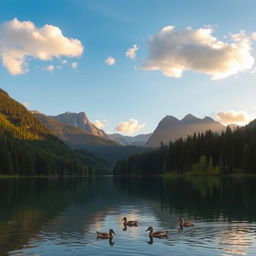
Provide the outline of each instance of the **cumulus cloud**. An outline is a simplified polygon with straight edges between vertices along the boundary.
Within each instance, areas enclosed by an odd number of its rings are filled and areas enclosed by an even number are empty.
[[[254,58],[251,54],[251,37],[247,36],[243,30],[237,34],[231,35],[231,42],[229,43],[222,42],[212,35],[214,30],[210,27],[206,27],[193,30],[190,26],[183,31],[176,31],[174,26],[166,26],[159,32],[151,37],[149,41],[149,55],[142,66],[143,69],[148,70],[159,70],[166,76],[180,78],[185,70],[192,70],[210,75],[212,79],[223,79],[242,71],[247,70],[252,68],[254,62]]]
[[[71,65],[72,68],[75,69],[78,67],[78,63],[77,62],[73,62]]]
[[[136,59],[136,52],[138,49],[137,45],[133,45],[133,47],[129,48],[126,52],[126,56],[131,59],[133,60]]]
[[[26,107],[28,109],[30,107],[30,103],[28,102],[23,102],[22,105]]]
[[[50,65],[46,67],[46,70],[49,71],[54,71],[55,70],[55,66],[54,65]]]
[[[141,130],[145,125],[146,124],[139,124],[139,122],[138,121],[134,119],[131,119],[127,122],[120,122],[116,128],[117,133],[118,132],[132,134],[137,132]]]
[[[103,120],[101,121],[97,120],[92,123],[97,127],[97,128],[102,129],[108,124],[108,120]]]
[[[114,58],[110,56],[111,57],[108,57],[105,61],[106,64],[109,65],[114,65],[116,61],[115,58]]]
[[[253,32],[251,35],[252,39],[255,40],[256,40],[256,32]]]
[[[46,67],[45,70],[51,72],[57,69],[59,70],[63,68],[61,67],[63,66],[59,65],[54,66],[56,65],[50,65]]]
[[[79,40],[65,37],[62,32],[58,27],[51,25],[45,25],[39,28],[29,21],[20,21],[16,19],[0,24],[0,58],[3,64],[13,76],[25,73],[30,70],[27,62],[30,57],[44,61],[51,60],[55,57],[65,56],[68,57],[79,57],[83,52],[83,45]]]
[[[216,113],[216,119],[221,123],[225,125],[231,124],[244,125],[251,121],[252,119],[252,118],[247,112],[243,111],[228,111],[226,112],[220,112]]]

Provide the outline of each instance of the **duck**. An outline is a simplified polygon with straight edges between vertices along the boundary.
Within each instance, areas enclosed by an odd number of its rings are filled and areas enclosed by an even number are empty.
[[[98,238],[106,239],[113,238],[113,233],[115,236],[115,231],[114,233],[113,229],[109,229],[109,232],[100,232],[96,231],[97,237]]]
[[[136,221],[127,221],[127,218],[125,217],[123,217],[122,221],[125,221],[123,222],[124,226],[137,226],[138,222]]]
[[[178,221],[179,221],[179,225],[181,228],[186,227],[193,227],[194,225],[195,224],[191,221],[185,221],[183,217],[184,216],[181,216]]]
[[[148,230],[147,228],[146,232],[149,231],[150,231],[149,233],[149,237],[152,238],[152,237],[159,238],[167,237],[168,235],[168,231],[157,231],[153,232],[153,228],[152,227],[148,227]]]

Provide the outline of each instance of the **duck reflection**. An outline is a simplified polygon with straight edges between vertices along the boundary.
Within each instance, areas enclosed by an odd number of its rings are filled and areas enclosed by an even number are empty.
[[[150,240],[146,242],[151,245],[151,243],[152,245],[154,241],[153,237],[150,236],[149,239]]]
[[[114,246],[115,242],[113,242],[113,237],[109,238],[109,244],[110,246]]]
[[[122,229],[123,231],[127,231],[127,225],[123,224],[123,228]]]
[[[113,237],[110,237],[105,240],[108,240],[110,246],[114,246],[115,242],[113,242]],[[99,237],[97,237],[97,240],[103,240]]]

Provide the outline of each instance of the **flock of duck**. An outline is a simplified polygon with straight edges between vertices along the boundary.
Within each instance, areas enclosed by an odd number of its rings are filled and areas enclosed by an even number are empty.
[[[151,227],[147,227],[149,228],[145,232],[149,231],[149,236],[151,239],[154,238],[161,238],[168,237],[168,231],[153,231],[153,228]],[[96,232],[97,236],[97,238],[108,239],[112,239],[114,234],[116,233],[112,230],[114,229],[109,229],[109,232]],[[126,230],[127,226],[130,227],[137,227],[138,225],[138,221],[134,220],[130,220],[129,222],[125,216],[122,220],[123,221],[124,229],[122,230]],[[182,215],[178,220],[180,229],[183,229],[183,227],[190,227],[194,226],[194,223],[191,221],[185,221]]]

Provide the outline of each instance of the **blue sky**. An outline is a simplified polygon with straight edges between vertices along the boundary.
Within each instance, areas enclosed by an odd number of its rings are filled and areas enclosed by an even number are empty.
[[[151,132],[165,115],[172,115],[181,118],[189,112],[200,117],[209,116],[214,117],[220,112],[237,113],[246,113],[247,119],[256,117],[255,100],[256,90],[255,75],[252,71],[255,64],[246,69],[219,80],[212,80],[212,69],[208,68],[205,72],[201,72],[196,64],[182,73],[181,77],[166,76],[161,69],[155,71],[142,69],[141,65],[150,57],[149,38],[157,35],[165,26],[175,26],[176,31],[184,32],[188,26],[195,30],[210,25],[212,29],[212,36],[227,44],[231,43],[230,35],[238,33],[244,29],[249,37],[256,29],[254,22],[256,2],[247,0],[199,1],[166,1],[142,0],[136,1],[126,0],[118,1],[110,0],[106,1],[66,0],[9,0],[0,2],[0,24],[17,18],[19,22],[30,21],[38,28],[42,27],[46,24],[58,27],[65,37],[78,39],[85,49],[80,56],[70,57],[64,54],[57,58],[43,60],[30,56],[26,56],[26,61],[30,67],[28,73],[12,75],[5,64],[0,66],[1,87],[21,103],[26,102],[30,104],[30,109],[35,109],[49,115],[54,115],[67,111],[78,112],[85,111],[92,121],[98,120],[106,124],[104,120],[108,120],[104,130],[114,132],[119,122],[127,122],[131,119],[137,120],[140,125],[140,129],[134,130],[134,134]],[[138,48],[136,59],[133,60],[125,56],[126,51],[136,44]],[[250,38],[250,51],[251,57],[255,57],[255,41]],[[115,65],[106,65],[105,61],[111,55],[116,61]],[[47,66],[54,66],[54,71],[47,71]],[[77,68],[70,68],[73,62],[77,63]],[[154,64],[158,64],[158,58],[153,58]],[[162,50],[158,49],[153,51],[154,55]],[[61,65],[61,69],[56,68]],[[63,64],[64,59],[67,63]]]

